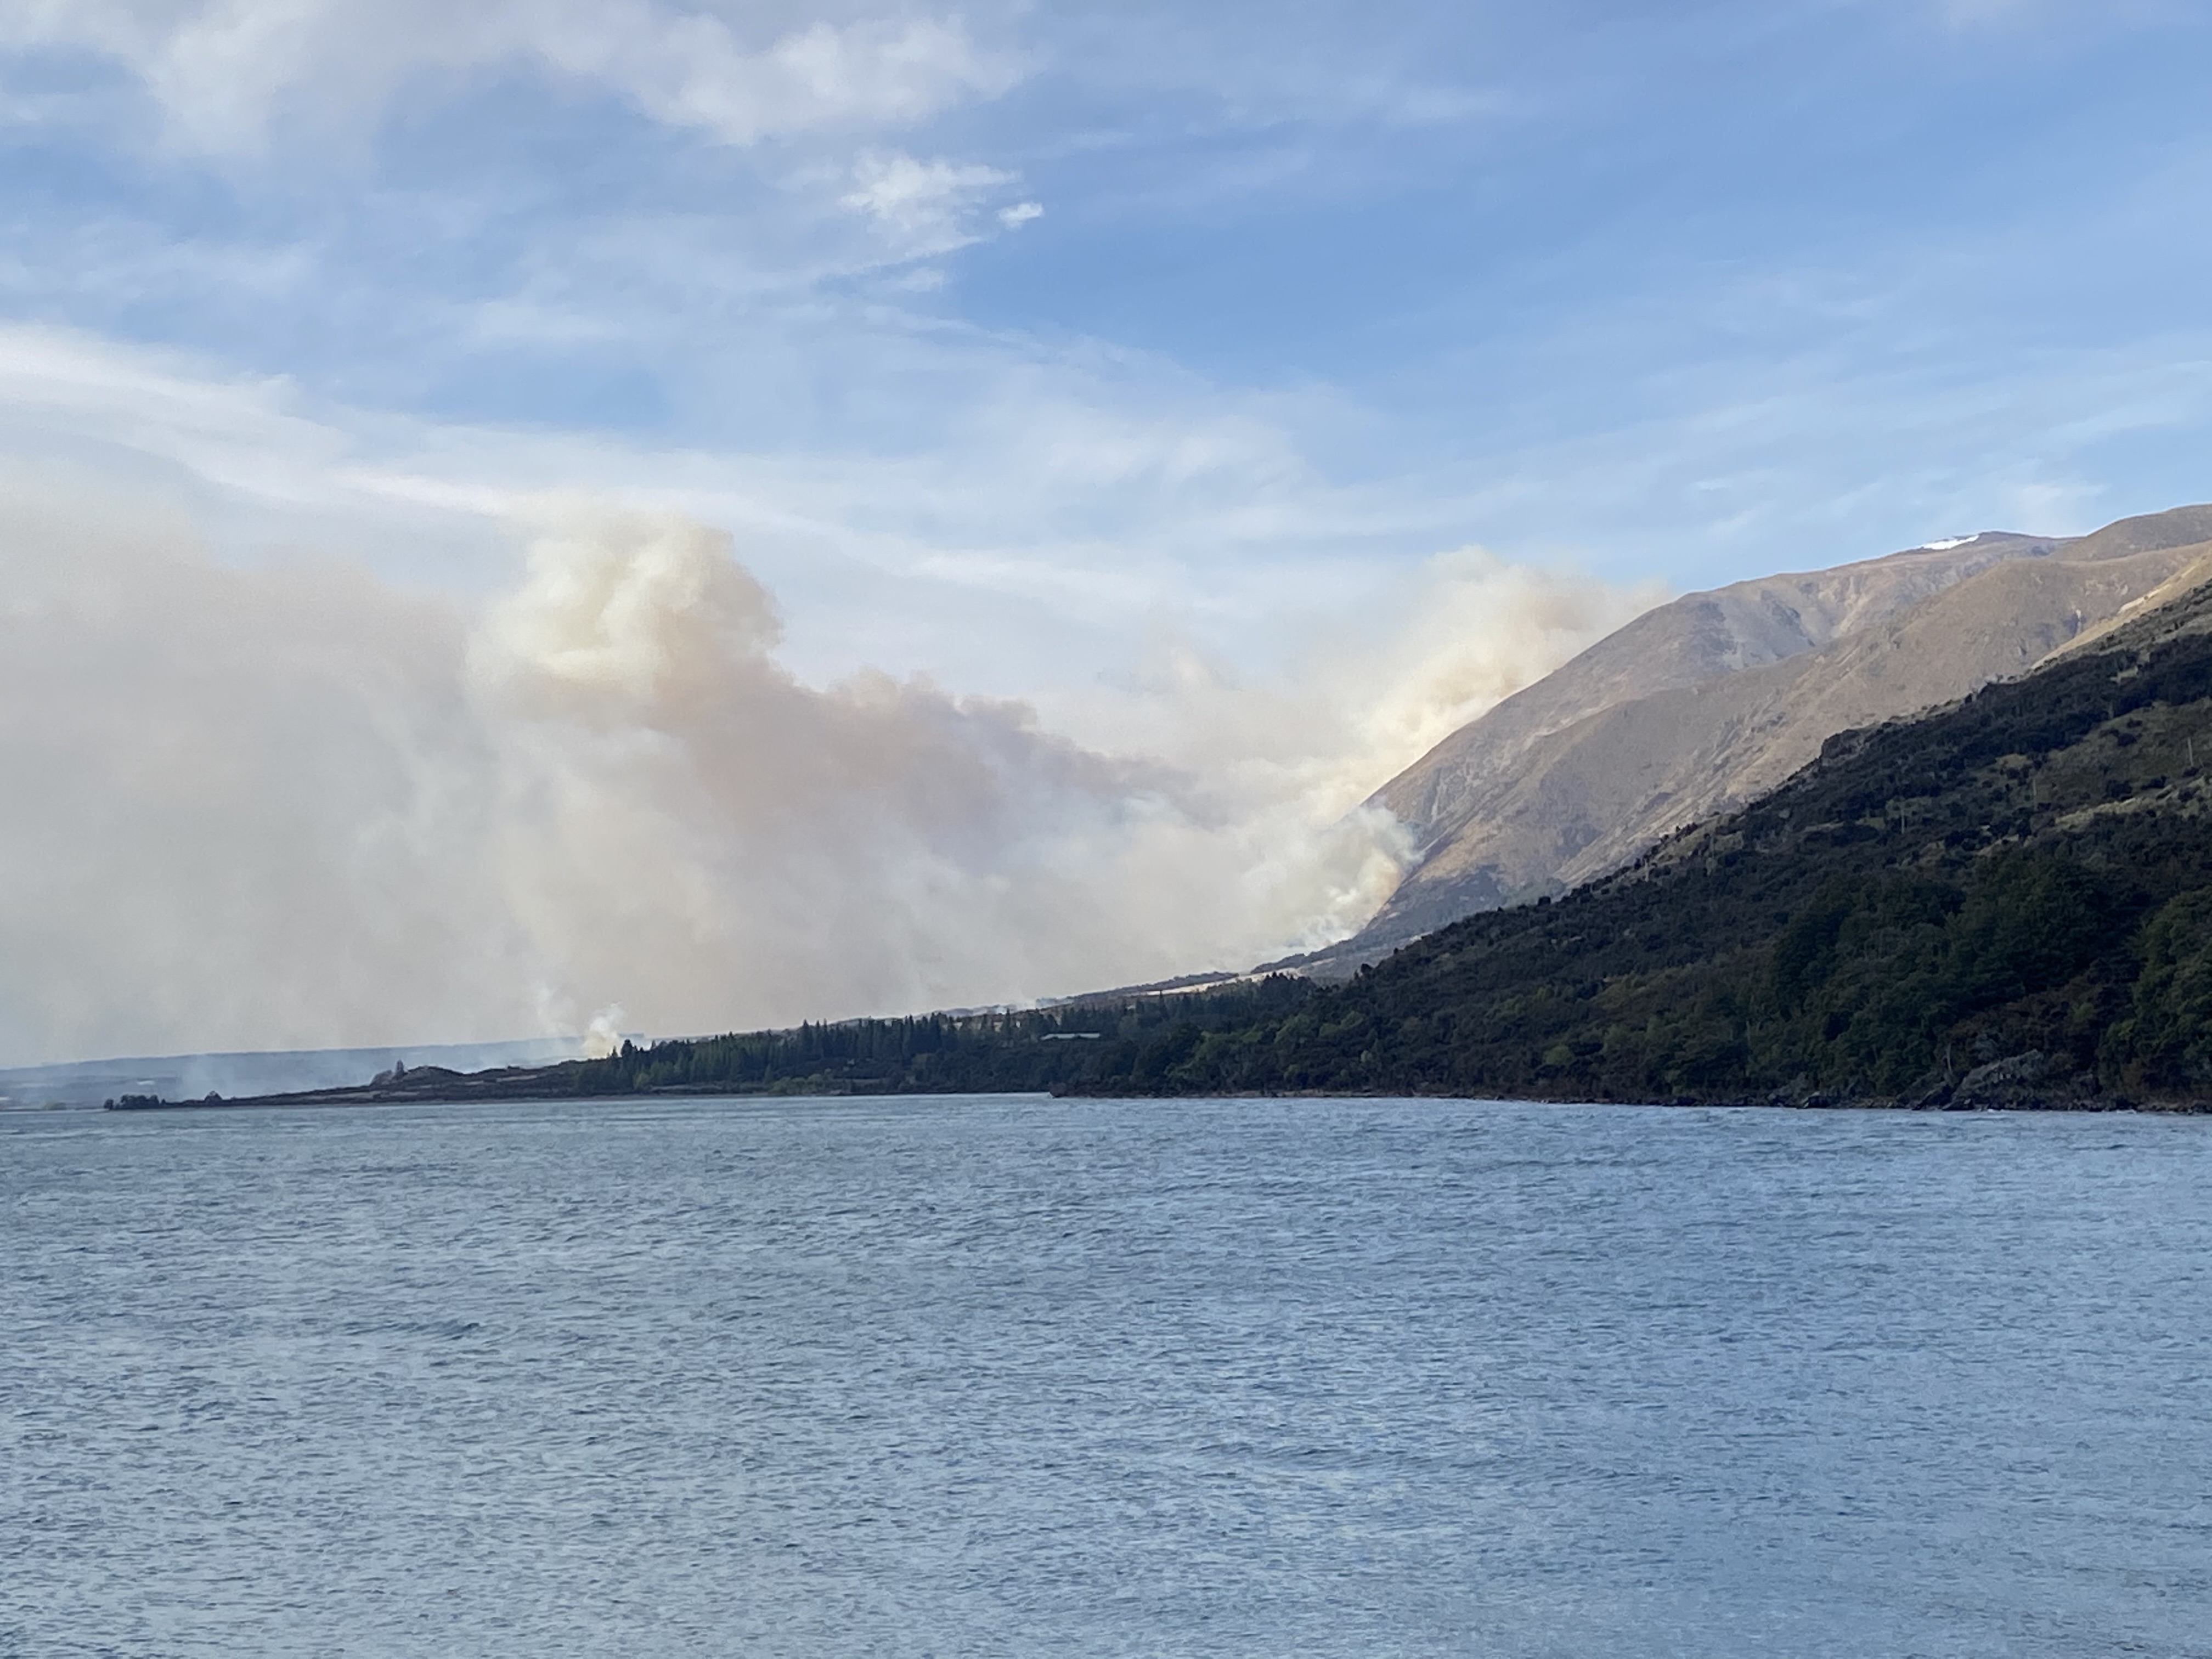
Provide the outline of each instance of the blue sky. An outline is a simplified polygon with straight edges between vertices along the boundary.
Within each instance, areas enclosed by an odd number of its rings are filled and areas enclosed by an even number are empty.
[[[2212,20],[2181,0],[1711,0],[1706,3],[907,6],[611,0],[48,0],[2,19],[0,443],[173,497],[235,550],[328,544],[407,579],[467,588],[499,580],[511,503],[553,486],[678,504],[726,528],[787,608],[794,662],[821,677],[868,661],[980,690],[1039,696],[1123,673],[1163,626],[1253,666],[1346,617],[1384,613],[1422,560],[1472,544],[1524,563],[1683,588],[1850,558],[1983,526],[2064,531],[2212,495]]]

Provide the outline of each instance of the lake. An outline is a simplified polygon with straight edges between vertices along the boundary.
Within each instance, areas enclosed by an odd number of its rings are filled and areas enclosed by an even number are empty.
[[[1437,1101],[1073,1102],[993,1097],[0,1116],[6,1274],[0,1307],[0,1656],[1556,1656],[1558,1659],[2212,1655],[2212,1120],[1576,1108]]]

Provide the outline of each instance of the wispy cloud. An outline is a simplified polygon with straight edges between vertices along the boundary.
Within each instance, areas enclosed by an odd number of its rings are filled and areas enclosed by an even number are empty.
[[[741,26],[761,16],[758,8],[665,5],[653,0],[489,0],[462,7],[418,0],[58,0],[12,9],[0,25],[0,44],[94,53],[119,65],[159,104],[173,141],[189,149],[233,155],[258,153],[279,121],[374,120],[397,91],[413,77],[532,69],[608,89],[654,120],[735,145],[826,128],[878,129],[917,122],[965,99],[996,95],[1019,79],[1022,61],[1012,51],[981,46],[958,17],[889,17],[803,21],[750,43]]]
[[[501,580],[500,560],[477,522],[550,490],[570,487],[696,515],[745,535],[750,560],[792,602],[795,658],[809,673],[842,674],[865,659],[928,669],[968,686],[1029,691],[1049,699],[1127,668],[1156,614],[1176,611],[1231,661],[1264,660],[1314,611],[1394,587],[1393,574],[1454,538],[1456,516],[1431,496],[1333,484],[1300,450],[1297,408],[1207,395],[1164,365],[994,352],[963,337],[872,343],[866,396],[951,400],[957,413],[921,436],[901,419],[873,443],[837,442],[836,428],[789,419],[774,443],[665,447],[616,435],[434,420],[349,408],[283,377],[228,374],[186,354],[125,349],[66,330],[0,327],[0,450],[113,468],[260,547],[291,541],[368,550],[418,577],[435,575],[428,547],[452,562],[445,585],[470,592]],[[775,364],[755,360],[767,411],[781,389]]]
[[[839,198],[843,207],[868,216],[902,257],[918,258],[944,253],[975,239],[975,216],[988,197],[1016,182],[1015,175],[996,168],[939,159],[924,161],[902,152],[865,151],[851,168],[854,188]],[[1042,211],[1035,204],[1024,204],[998,214],[998,221],[1008,229]]]

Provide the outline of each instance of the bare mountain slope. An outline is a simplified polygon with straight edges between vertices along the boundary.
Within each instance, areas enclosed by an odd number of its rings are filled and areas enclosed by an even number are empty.
[[[2171,595],[2212,568],[2212,506],[2123,521],[2086,537],[2063,540],[1996,534],[1825,571],[1768,578],[1680,599],[1649,613],[1453,735],[1372,798],[1413,830],[1419,860],[1388,905],[1358,936],[1305,961],[1309,972],[1342,972],[1463,915],[1571,887],[1625,864],[1675,828],[1747,803],[1783,781],[1837,732],[1917,712],[2027,670],[2077,638],[2102,629],[2153,594]]]
[[[1788,659],[1897,613],[2001,561],[2049,551],[2054,542],[1997,532],[1946,547],[1919,549],[1829,570],[1766,577],[1675,599],[1644,614],[1453,734],[1370,798],[1415,830],[1418,846],[1426,851],[1481,811],[1494,785],[1518,775],[1530,747],[1602,710],[1633,700]]]

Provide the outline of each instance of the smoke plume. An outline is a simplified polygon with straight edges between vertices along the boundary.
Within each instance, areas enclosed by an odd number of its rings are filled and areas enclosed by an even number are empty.
[[[1396,825],[1352,804],[1452,726],[1626,617],[1634,598],[1466,558],[1438,566],[1407,631],[1373,647],[1321,647],[1298,693],[1239,688],[1175,649],[1121,712],[1141,755],[1079,744],[1042,728],[1031,708],[872,672],[815,689],[779,665],[776,607],[719,532],[679,520],[570,504],[546,510],[518,586],[481,609],[404,591],[343,565],[235,569],[196,550],[179,526],[17,490],[0,512],[0,1060],[21,1062],[100,1054],[464,1041],[597,1028],[678,1033],[1026,998],[1249,962],[1343,936],[1386,898],[1405,856]]]

